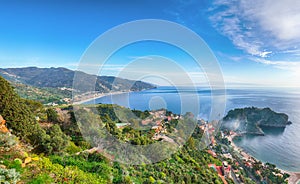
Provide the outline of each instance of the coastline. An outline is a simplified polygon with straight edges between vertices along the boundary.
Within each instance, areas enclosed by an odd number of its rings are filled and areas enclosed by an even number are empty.
[[[244,158],[249,159],[254,159],[258,161],[260,160],[256,158],[255,157],[248,153],[243,149],[235,144],[233,140],[234,140],[234,138],[238,136],[237,134],[233,134],[228,137],[228,140],[231,141],[231,145],[234,150],[235,151],[240,153]],[[296,184],[300,183],[300,172],[296,172],[288,171],[281,169],[277,167],[276,168],[281,171],[282,174],[286,174],[285,173],[290,175],[288,179],[287,178],[288,184]]]
[[[99,98],[100,98],[112,95],[123,94],[133,92],[131,91],[120,91],[116,92],[104,93],[98,94],[88,95],[84,97],[83,96],[80,100],[76,101],[74,101],[70,104],[76,105],[79,105],[90,101],[95,100]]]
[[[118,91],[106,93],[102,93],[98,94],[100,93],[93,94],[83,95],[83,97],[80,97],[80,100],[75,100],[73,99],[71,104],[76,105],[77,105],[87,102],[100,98],[107,96],[120,94],[124,94],[128,93],[128,94],[132,92],[139,92],[152,89],[157,88],[157,85],[156,87],[148,89],[144,89],[139,91]]]
[[[123,92],[118,91],[120,92],[115,92],[96,94],[84,96],[79,100],[75,102],[72,103],[76,105],[82,104],[99,98],[100,98],[112,95],[123,94],[133,92],[135,91],[121,91]],[[237,134],[235,134],[230,136],[231,145],[234,150],[235,151],[241,154],[241,156],[247,159],[252,160],[250,159],[254,160],[261,161],[250,154],[242,148],[236,145],[233,140],[236,136],[240,136]],[[279,170],[283,174],[285,173],[290,175],[287,179],[288,183],[291,184],[296,184],[300,183],[300,172],[295,172],[281,169],[277,167],[275,168]]]

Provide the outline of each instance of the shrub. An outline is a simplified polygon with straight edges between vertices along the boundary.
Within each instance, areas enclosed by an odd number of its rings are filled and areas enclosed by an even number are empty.
[[[70,154],[74,154],[80,152],[81,150],[79,147],[74,144],[74,142],[70,141],[69,142],[68,146],[67,146],[65,151]]]
[[[53,179],[55,183],[81,183],[102,184],[106,184],[108,180],[103,179],[102,177],[96,174],[84,172],[77,167],[75,166],[69,166],[63,167],[62,165],[58,164],[54,164],[47,158],[41,158],[38,163],[38,165],[43,172],[44,173],[50,173],[53,175]]]
[[[13,183],[11,184],[16,184],[20,179],[20,173],[15,170],[17,169],[6,169],[0,168],[0,183],[8,184]]]
[[[0,133],[0,150],[2,149],[7,152],[11,150],[18,142],[18,138],[16,136],[12,135],[9,133]]]
[[[37,177],[32,180],[33,181],[28,182],[28,184],[50,184],[54,182],[52,178],[47,174],[44,173],[37,176]]]

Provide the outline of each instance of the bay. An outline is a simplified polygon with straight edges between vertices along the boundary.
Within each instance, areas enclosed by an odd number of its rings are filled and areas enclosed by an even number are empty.
[[[268,107],[277,112],[282,112],[288,115],[293,124],[288,126],[282,130],[274,129],[266,130],[267,134],[264,136],[246,136],[235,143],[256,158],[264,162],[269,162],[274,164],[281,169],[289,171],[300,172],[300,93],[296,90],[287,89],[283,90],[273,89],[228,89],[226,92],[226,108],[225,113],[234,108],[250,107],[252,106],[261,108]],[[175,113],[180,114],[190,111],[198,115],[198,117],[208,120],[212,119],[210,115],[212,104],[211,92],[210,89],[202,88],[197,88],[196,92],[192,88],[187,88],[179,90],[174,87],[157,87],[159,88],[148,90],[107,96],[99,98],[94,101],[86,102],[89,103],[117,104],[133,109],[142,110],[152,110],[161,108],[165,108]],[[188,107],[192,107],[195,102],[195,93],[198,98],[196,102],[200,104],[200,109],[186,108]]]

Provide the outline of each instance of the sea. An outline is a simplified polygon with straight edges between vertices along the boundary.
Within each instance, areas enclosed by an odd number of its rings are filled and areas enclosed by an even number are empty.
[[[266,136],[245,136],[235,141],[236,144],[254,157],[265,163],[268,162],[274,164],[279,168],[287,171],[300,172],[300,89],[265,89],[261,88],[257,89],[252,88],[242,89],[227,89],[225,96],[220,93],[214,93],[208,88],[197,88],[183,87],[179,88],[166,86],[163,86],[153,89],[136,92],[125,93],[105,96],[85,103],[88,104],[94,103],[111,104],[116,104],[127,107],[131,109],[142,110],[154,110],[164,108],[169,110],[177,114],[184,114],[187,112],[191,112],[195,114],[197,118],[210,121],[217,118],[212,112],[212,107],[219,107],[218,112],[224,105],[225,111],[217,114],[223,117],[230,110],[235,108],[252,107],[257,107],[261,108],[268,107],[277,112],[286,113],[292,123],[284,129],[264,128]],[[212,102],[216,102],[217,106],[213,105]]]

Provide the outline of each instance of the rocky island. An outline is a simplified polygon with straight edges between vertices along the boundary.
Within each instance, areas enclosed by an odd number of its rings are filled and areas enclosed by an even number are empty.
[[[261,135],[265,135],[265,133],[262,128],[264,127],[285,128],[286,126],[291,124],[291,123],[288,119],[288,115],[287,115],[283,113],[279,113],[275,112],[269,108],[268,108],[267,108],[245,107],[247,108],[239,108],[232,110],[229,111],[227,115],[223,118],[221,126],[222,131],[223,130],[231,130],[243,135],[244,134]]]

